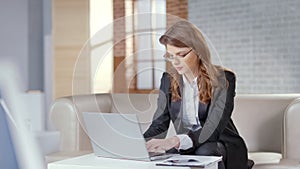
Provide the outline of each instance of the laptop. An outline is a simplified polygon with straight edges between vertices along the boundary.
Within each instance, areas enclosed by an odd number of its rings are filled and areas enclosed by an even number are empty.
[[[91,142],[93,150],[95,155],[101,157],[136,160],[147,161],[161,160],[168,158],[177,154],[155,153],[148,153],[146,147],[146,143],[141,130],[138,119],[136,114],[105,113],[88,112],[84,112],[83,114],[86,130]]]

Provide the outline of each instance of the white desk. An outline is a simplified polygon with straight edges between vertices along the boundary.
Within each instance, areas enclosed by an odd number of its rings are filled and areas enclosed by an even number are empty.
[[[155,161],[151,162],[136,161],[130,160],[123,160],[117,159],[103,158],[94,156],[94,154],[88,154],[86,155],[85,155],[60,161],[54,162],[48,164],[48,169],[128,169],[168,169],[172,168],[185,169],[189,169],[189,167],[184,167],[164,166],[157,166],[155,165]],[[219,164],[215,163],[204,169],[218,169],[218,165]],[[196,168],[199,169],[201,168]]]

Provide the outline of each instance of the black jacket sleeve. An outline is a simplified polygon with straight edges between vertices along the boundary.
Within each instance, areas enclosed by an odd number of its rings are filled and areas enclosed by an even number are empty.
[[[226,94],[225,104],[224,101],[222,101],[221,102],[222,98],[219,98],[220,100],[221,101],[219,102],[224,104],[224,108],[223,112],[221,116],[221,119],[217,127],[213,133],[208,140],[211,141],[218,141],[220,136],[228,124],[230,122],[232,113],[234,106],[234,98],[236,93],[235,92],[235,86],[236,78],[233,72],[227,71],[225,71],[225,75],[228,83],[225,96]]]
[[[164,73],[161,79],[161,82],[159,94],[157,102],[157,108],[155,113],[154,114],[151,125],[150,126],[144,134],[144,137],[147,141],[153,138],[165,138],[169,127],[170,121],[170,117],[168,108],[169,96],[169,92],[170,84],[169,75],[166,73]]]

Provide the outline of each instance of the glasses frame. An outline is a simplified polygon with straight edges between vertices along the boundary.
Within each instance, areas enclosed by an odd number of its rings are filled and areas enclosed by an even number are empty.
[[[175,55],[177,54],[173,55],[170,55],[168,52],[164,54],[164,56],[162,57],[166,58],[164,59],[171,62],[175,60],[176,57],[180,59],[182,59],[186,57],[192,50],[193,52],[193,48],[189,48],[191,49],[183,55]]]

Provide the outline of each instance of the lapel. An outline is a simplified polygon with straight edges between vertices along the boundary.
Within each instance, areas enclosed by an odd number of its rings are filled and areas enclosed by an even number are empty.
[[[201,143],[205,142],[212,134],[218,126],[222,117],[225,108],[227,92],[226,83],[225,74],[221,74],[224,75],[218,78],[220,84],[222,84],[218,87],[214,88],[213,94],[213,98],[211,100],[210,107],[209,105],[208,115],[206,121],[203,126],[198,140],[200,144]]]
[[[174,125],[176,129],[177,132],[180,133],[185,133],[185,131],[183,131],[184,127],[183,126],[182,120],[183,110],[183,106],[182,102],[183,98],[182,97],[183,97],[182,92],[183,94],[183,79],[181,74],[179,81],[179,94],[181,97],[181,100],[175,102],[173,106],[177,108],[177,111],[179,108],[179,111],[175,120],[174,121]]]

